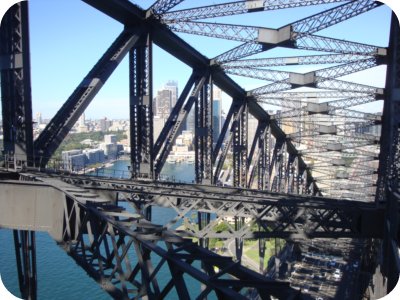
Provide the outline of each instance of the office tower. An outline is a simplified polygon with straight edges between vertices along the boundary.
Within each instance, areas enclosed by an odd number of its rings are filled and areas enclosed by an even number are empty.
[[[166,118],[170,115],[171,109],[171,91],[166,89],[162,89],[157,92],[156,103],[156,111],[155,115],[162,118]]]
[[[104,119],[100,119],[99,122],[100,131],[105,132],[107,132],[108,131],[110,126],[111,126],[111,121],[109,121],[105,116]]]
[[[165,84],[163,88],[157,91],[157,95],[154,100],[153,105],[153,111],[155,116],[159,116],[161,118],[168,118],[172,110],[176,103],[178,95],[178,86],[176,81],[170,81]]]
[[[213,90],[213,143],[215,144],[218,140],[221,130],[222,123],[221,122],[221,108],[222,96],[221,98],[222,91],[214,85]]]
[[[42,115],[39,111],[37,114],[36,112],[36,121],[37,125],[43,124],[42,123]]]
[[[167,90],[169,90],[171,93],[170,98],[171,96],[171,103],[170,101],[171,106],[171,110],[175,105],[177,101],[178,97],[178,82],[176,81],[170,80],[164,85],[164,89]]]

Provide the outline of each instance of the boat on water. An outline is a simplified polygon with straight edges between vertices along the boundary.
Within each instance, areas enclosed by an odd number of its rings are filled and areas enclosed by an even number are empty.
[[[167,163],[174,164],[176,163],[176,158],[172,157],[168,157],[167,159]]]

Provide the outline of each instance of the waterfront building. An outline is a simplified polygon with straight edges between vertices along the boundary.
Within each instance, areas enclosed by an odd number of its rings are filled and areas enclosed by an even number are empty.
[[[103,163],[105,160],[105,155],[104,150],[100,149],[86,149],[82,152],[86,155],[86,164],[89,165],[100,163]]]
[[[116,159],[118,155],[118,148],[117,144],[111,143],[105,144],[107,143],[104,143],[100,145],[100,147],[104,152],[104,153],[107,157],[107,159]]]
[[[117,142],[117,136],[112,134],[110,135],[105,135],[104,138],[104,143],[107,144],[116,144]]]
[[[62,154],[62,160],[63,168],[67,170],[73,171],[77,171],[81,169],[85,166],[86,156],[87,155],[82,154],[82,150],[71,150],[67,151],[63,151]]]
[[[82,153],[83,154],[79,154],[75,155],[69,157],[69,166],[70,166],[69,170],[74,171],[79,171],[85,168],[86,164],[86,155]]]

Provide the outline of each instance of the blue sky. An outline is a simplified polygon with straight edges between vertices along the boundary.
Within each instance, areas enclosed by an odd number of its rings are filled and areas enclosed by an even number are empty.
[[[33,114],[41,112],[44,118],[51,118],[71,94],[76,87],[122,30],[122,25],[79,0],[30,0],[30,25]],[[320,32],[318,34],[386,47],[390,18],[390,9],[385,6]],[[128,118],[129,91],[127,58],[126,57],[92,102],[86,112],[87,118],[100,118],[106,116],[110,118]],[[228,23],[245,24],[275,28],[315,13],[330,6],[317,6],[303,8],[236,16],[212,20]],[[154,92],[168,80],[177,80],[181,92],[192,70],[155,46],[154,48]],[[234,42],[180,34],[185,39],[208,57],[213,57],[238,44]],[[384,87],[384,67],[380,67],[356,77],[358,82]],[[261,82],[235,77],[240,85],[249,89],[256,87]],[[293,50],[284,50],[280,48],[270,52],[279,56],[294,55]],[[186,0],[179,7],[198,5],[198,1]],[[141,7],[148,7],[154,1],[136,1]],[[224,1],[202,1],[202,4],[217,3]]]

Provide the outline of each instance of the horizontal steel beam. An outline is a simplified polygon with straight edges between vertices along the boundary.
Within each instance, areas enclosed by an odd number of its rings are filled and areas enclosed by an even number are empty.
[[[240,217],[249,218],[249,224],[258,224],[262,230],[252,230],[250,226],[238,232],[230,232],[217,233],[211,230],[211,225],[203,230],[188,236],[197,237],[221,238],[223,239],[235,237],[245,238],[278,237],[282,238],[349,237],[357,237],[361,238],[370,237],[379,238],[383,236],[384,210],[376,208],[375,204],[348,200],[341,200],[330,198],[295,195],[234,188],[189,184],[180,184],[164,182],[101,179],[97,177],[90,178],[82,176],[60,176],[66,182],[93,190],[104,190],[117,192],[123,195],[127,201],[140,202],[148,207],[153,205],[172,208],[179,212],[180,218],[184,218],[192,210],[216,214],[217,218],[215,222],[225,221],[230,218]],[[178,221],[173,219],[172,223]],[[183,231],[182,235],[187,236]]]

